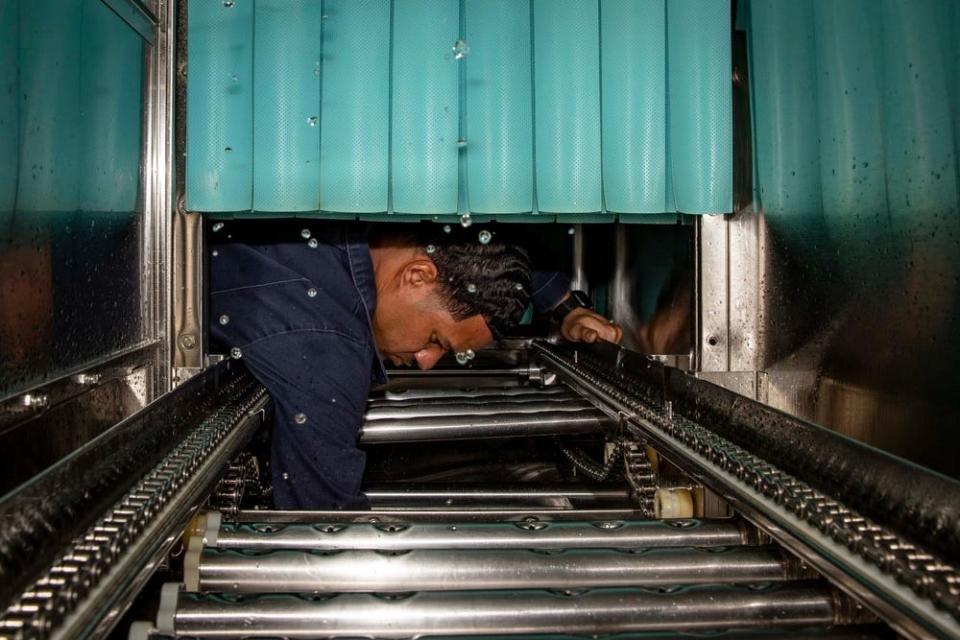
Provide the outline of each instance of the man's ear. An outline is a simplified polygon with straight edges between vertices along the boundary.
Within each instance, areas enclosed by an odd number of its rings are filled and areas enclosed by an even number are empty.
[[[423,259],[417,259],[409,262],[404,266],[401,272],[401,285],[405,287],[415,287],[429,286],[436,282],[438,272],[436,266],[431,260]]]

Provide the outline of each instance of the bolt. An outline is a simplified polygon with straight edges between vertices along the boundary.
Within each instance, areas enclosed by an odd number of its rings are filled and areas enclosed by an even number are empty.
[[[179,342],[181,347],[188,350],[194,349],[197,345],[197,337],[193,334],[188,333],[180,335]]]

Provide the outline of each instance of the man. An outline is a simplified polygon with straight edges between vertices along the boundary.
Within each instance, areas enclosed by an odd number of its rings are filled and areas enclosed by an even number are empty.
[[[356,446],[371,383],[385,383],[384,357],[396,364],[432,368],[445,353],[478,350],[517,325],[531,297],[539,311],[551,310],[569,296],[569,281],[558,274],[531,274],[527,252],[515,245],[496,241],[480,242],[479,231],[427,225],[365,227],[341,222],[222,222],[211,226],[210,337],[235,358],[242,358],[252,373],[270,392],[275,406],[272,448],[272,476],[275,507],[285,509],[320,509],[362,507],[365,503],[359,491],[366,456]],[[620,339],[620,329],[582,306],[566,314],[561,328],[570,340]]]

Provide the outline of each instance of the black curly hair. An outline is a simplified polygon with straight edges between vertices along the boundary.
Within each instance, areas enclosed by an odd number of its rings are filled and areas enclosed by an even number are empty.
[[[478,314],[484,318],[495,336],[507,334],[518,325],[529,302],[531,286],[530,261],[527,252],[517,244],[498,240],[496,231],[483,227],[460,228],[447,225],[438,232],[432,229],[418,234],[419,241],[438,269],[438,290],[447,310],[459,321]]]

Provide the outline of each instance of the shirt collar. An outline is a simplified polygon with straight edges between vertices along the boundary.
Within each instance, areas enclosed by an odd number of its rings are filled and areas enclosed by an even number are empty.
[[[347,225],[345,245],[352,277],[365,309],[368,326],[375,354],[375,362],[373,366],[373,375],[375,382],[382,384],[387,381],[386,371],[383,364],[383,359],[376,345],[372,323],[372,315],[376,307],[376,294],[375,281],[367,235],[368,227],[360,225]]]

